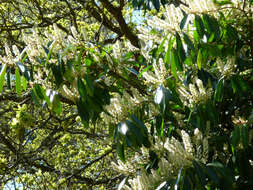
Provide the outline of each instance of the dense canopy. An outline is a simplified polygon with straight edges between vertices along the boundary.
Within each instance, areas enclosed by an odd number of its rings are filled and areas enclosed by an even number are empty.
[[[0,5],[0,148],[0,188],[9,189],[107,189],[143,190],[190,189],[250,189],[253,185],[253,4],[252,0],[113,0],[50,0],[1,0]]]

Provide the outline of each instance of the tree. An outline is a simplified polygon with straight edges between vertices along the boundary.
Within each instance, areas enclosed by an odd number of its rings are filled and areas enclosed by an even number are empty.
[[[253,182],[252,155],[252,126],[253,118],[252,101],[253,97],[252,68],[253,51],[252,28],[252,1],[152,1],[154,8],[160,12],[155,12],[149,1],[118,1],[110,2],[106,0],[92,1],[45,1],[41,0],[25,1],[7,1],[0,3],[1,16],[0,29],[5,49],[1,51],[0,94],[1,103],[0,158],[0,181],[3,186],[12,182],[21,188],[36,189],[164,189],[172,188],[189,189],[246,189],[251,187]],[[131,15],[134,8],[144,9],[145,14],[143,23],[133,23]]]

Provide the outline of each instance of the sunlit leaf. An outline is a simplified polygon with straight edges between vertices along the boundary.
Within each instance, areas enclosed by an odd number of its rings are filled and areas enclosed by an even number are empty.
[[[197,65],[199,70],[201,70],[202,63],[203,61],[202,57],[202,53],[201,49],[199,49],[197,57]]]
[[[22,75],[22,77],[21,77],[23,89],[26,90],[27,88],[27,82],[26,78]]]
[[[5,78],[5,74],[7,65],[5,64],[3,64],[1,69],[0,78],[0,94],[2,92]]]
[[[21,95],[21,79],[18,67],[16,67],[15,72],[15,77],[16,89],[16,93],[19,95]]]

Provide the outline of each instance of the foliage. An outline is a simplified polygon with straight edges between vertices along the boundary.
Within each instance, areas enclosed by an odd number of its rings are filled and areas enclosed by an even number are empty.
[[[1,117],[0,144],[0,183],[5,187],[12,183],[22,189],[179,189],[247,189],[253,186],[252,140],[253,136],[253,112],[252,108],[253,92],[253,60],[252,1],[245,1],[151,1],[159,13],[149,12],[150,1],[116,1],[112,3],[106,0],[92,1],[36,1],[17,1],[19,8],[7,1],[0,4],[0,12],[3,16],[0,25],[5,49],[1,51],[0,92],[0,113]],[[125,15],[132,12],[131,6],[145,10],[146,23],[134,23]],[[138,24],[136,31],[131,27]],[[55,12],[51,10],[51,6],[55,7]],[[70,11],[65,14],[64,8]],[[15,21],[21,16],[21,21]]]

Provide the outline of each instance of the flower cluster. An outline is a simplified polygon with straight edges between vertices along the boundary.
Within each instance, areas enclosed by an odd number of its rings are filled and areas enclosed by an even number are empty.
[[[146,83],[155,84],[153,85],[158,86],[164,83],[169,76],[168,70],[166,69],[164,61],[160,57],[159,62],[159,68],[158,65],[154,62],[153,64],[154,72],[148,71],[143,72],[143,75],[142,75],[146,81]]]
[[[216,61],[217,66],[220,73],[220,78],[228,78],[232,75],[233,75],[236,68],[236,63],[235,65],[236,59],[235,57],[231,57],[229,58],[228,58],[226,62],[225,62],[219,58]]]
[[[183,86],[182,86],[178,89],[179,95],[180,93],[181,98],[186,106],[188,106],[192,107],[197,104],[204,103],[209,99],[210,99],[213,94],[213,89],[210,87],[204,87],[203,82],[199,79],[197,78],[193,84],[189,84],[189,87]]]
[[[112,94],[113,96],[113,98],[111,98],[111,102],[110,105],[106,106],[105,108],[110,115],[106,114],[107,113],[102,113],[102,118],[105,123],[110,123],[114,122],[117,123],[123,120],[129,116],[129,113],[132,113],[130,112],[135,110],[134,109],[147,101],[147,98],[144,96],[140,95],[136,89],[135,88],[131,88],[132,95],[129,95],[129,93],[125,92],[124,91],[122,96],[118,94]]]
[[[185,12],[195,14],[203,13],[214,12],[217,10],[217,6],[214,4],[213,0],[186,0],[186,4],[189,6],[187,7],[183,5],[180,6]]]
[[[203,138],[203,134],[197,129],[195,129],[193,138],[191,138],[188,133],[183,130],[179,132],[183,141],[181,142],[173,137],[170,139],[166,139],[165,143],[161,141],[157,138],[157,142],[152,145],[152,150],[158,154],[160,158],[158,165],[160,170],[151,170],[151,174],[149,174],[143,169],[138,170],[138,167],[133,167],[133,163],[128,163],[124,164],[119,161],[118,164],[112,163],[113,169],[121,172],[127,175],[130,175],[136,173],[138,174],[137,177],[128,180],[130,185],[124,185],[123,189],[130,190],[150,190],[161,184],[161,183],[170,179],[175,179],[178,174],[181,170],[192,166],[192,161],[200,161],[204,163],[207,161],[208,153],[208,141],[207,137]],[[134,161],[139,160],[136,162],[144,162],[146,157],[148,157],[148,151],[143,150],[146,148],[142,148],[142,155],[138,157],[136,154]]]

